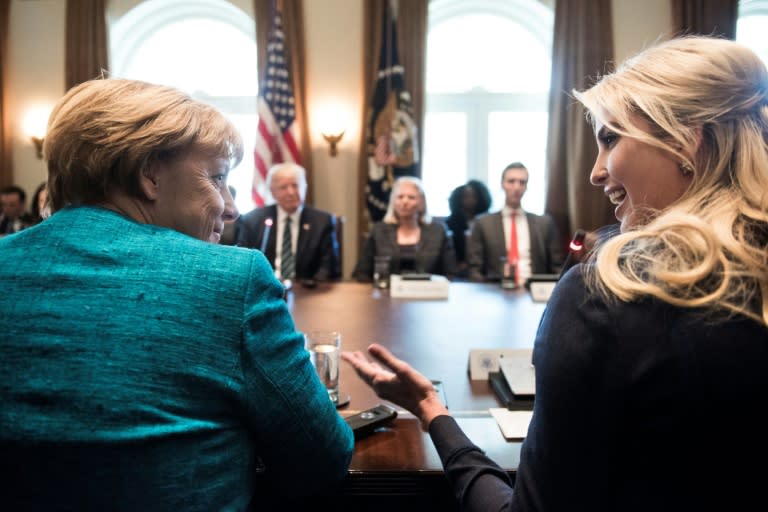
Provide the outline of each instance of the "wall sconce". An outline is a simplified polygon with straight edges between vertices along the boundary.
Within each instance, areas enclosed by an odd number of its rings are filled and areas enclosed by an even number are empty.
[[[36,152],[36,155],[38,159],[42,159],[43,157],[42,149],[43,145],[44,139],[40,137],[32,136],[31,139],[35,148]]]
[[[337,145],[342,138],[346,130],[343,130],[337,134],[332,134],[322,133],[323,137],[329,143],[330,147],[330,156],[334,157],[338,154]]]
[[[24,131],[31,141],[35,149],[37,158],[43,159],[43,150],[44,135],[46,131],[47,120],[52,109],[51,105],[38,104],[30,107],[26,110],[23,122]]]

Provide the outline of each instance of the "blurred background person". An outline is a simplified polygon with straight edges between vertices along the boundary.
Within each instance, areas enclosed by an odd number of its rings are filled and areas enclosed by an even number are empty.
[[[26,193],[23,188],[15,185],[11,185],[0,189],[0,236],[12,234],[24,229],[32,224],[32,220],[26,211]]]
[[[768,154],[768,69],[755,53],[731,40],[687,36],[660,43],[629,59],[587,91],[573,93],[589,113],[599,150],[589,179],[614,206],[621,233],[608,229],[593,258],[570,269],[557,284],[541,320],[534,346],[536,387],[533,416],[521,448],[514,486],[506,473],[466,437],[443,404],[431,381],[380,345],[369,346],[369,354],[384,366],[369,362],[361,351],[342,355],[381,398],[396,402],[416,415],[429,432],[462,510],[566,511],[699,511],[750,510],[765,497],[765,473],[753,464],[768,457],[764,412],[759,406],[768,394]]]
[[[317,282],[338,279],[341,275],[339,249],[339,244],[336,238],[335,219],[332,214],[305,204],[307,186],[305,169],[296,163],[279,163],[271,167],[266,178],[266,184],[276,204],[255,209],[238,217],[236,228],[236,242],[238,246],[260,249],[267,258],[282,280],[297,280],[310,287]]]
[[[427,273],[454,277],[456,270],[456,260],[451,240],[443,224],[433,220],[427,211],[426,198],[421,180],[415,177],[405,176],[399,178],[394,182],[389,201],[387,211],[382,221],[374,223],[364,244],[363,251],[353,271],[353,278],[359,281],[368,282],[373,279],[374,261],[375,256],[390,256],[390,274],[415,273]]]
[[[466,260],[466,241],[476,216],[487,213],[492,203],[491,195],[486,185],[481,181],[473,179],[464,184],[457,187],[453,190],[449,198],[450,215],[446,218],[445,222],[452,235],[452,240],[457,262],[457,277],[468,278],[468,264]]]
[[[521,285],[533,274],[555,274],[559,272],[564,260],[565,252],[560,235],[552,218],[547,215],[540,216],[523,210],[521,202],[527,188],[529,174],[527,169],[521,162],[515,162],[508,165],[502,173],[501,184],[505,194],[505,204],[501,211],[476,217],[467,247],[467,257],[469,269],[469,278],[474,281],[497,280],[501,278],[502,267],[500,263],[503,257],[509,261],[516,258],[516,284]],[[514,237],[518,243],[512,243]]]
[[[30,219],[33,225],[43,221],[49,214],[49,210],[47,206],[47,182],[42,182],[36,188],[32,198],[30,212]]]
[[[232,510],[259,509],[271,496],[290,497],[327,488],[345,477],[353,448],[353,433],[329,399],[283,299],[284,290],[261,252],[218,245],[224,224],[238,214],[227,186],[228,172],[242,159],[243,145],[237,130],[219,111],[173,88],[130,80],[108,79],[88,81],[69,90],[52,110],[44,143],[52,215],[44,222],[0,241],[0,253],[16,263],[0,268],[0,330],[3,334],[0,344],[0,470],[4,475],[3,505],[10,510]]]

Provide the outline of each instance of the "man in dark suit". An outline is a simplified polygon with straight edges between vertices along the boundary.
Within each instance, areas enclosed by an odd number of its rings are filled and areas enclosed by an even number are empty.
[[[26,192],[20,187],[15,185],[11,185],[0,189],[0,237],[18,232],[28,227],[33,224],[32,220],[25,211]]]
[[[521,200],[527,189],[528,171],[522,163],[516,162],[507,166],[502,174],[501,184],[505,194],[505,205],[501,211],[476,218],[467,247],[467,257],[469,269],[469,278],[475,281],[500,280],[502,271],[502,262],[510,253],[511,228],[514,221],[517,241],[517,284],[521,285],[533,274],[555,274],[559,272],[564,260],[565,251],[553,220],[547,215],[542,216],[526,212],[521,207]]]
[[[304,204],[307,184],[305,168],[293,163],[281,163],[273,166],[268,172],[266,184],[276,204],[258,208],[238,218],[236,229],[236,245],[262,250],[281,279],[298,281],[306,285],[311,285],[318,281],[340,278],[339,247],[335,232],[335,217],[329,213]]]

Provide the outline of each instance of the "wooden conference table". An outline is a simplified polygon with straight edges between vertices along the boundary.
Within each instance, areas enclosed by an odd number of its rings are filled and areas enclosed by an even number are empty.
[[[431,379],[442,380],[449,409],[472,440],[492,458],[513,475],[519,460],[520,442],[507,442],[487,409],[500,406],[487,381],[471,381],[468,374],[469,349],[531,348],[545,304],[533,302],[525,289],[503,290],[498,284],[452,282],[448,300],[423,300],[391,298],[388,291],[374,289],[370,283],[339,282],[308,289],[297,286],[287,293],[287,301],[299,331],[334,330],[341,332],[343,350],[363,350],[373,341],[384,345]],[[341,487],[329,495],[335,509],[380,510],[396,505],[422,505],[448,510],[455,506],[445,481],[441,463],[428,435],[422,431],[418,421],[405,411],[399,410],[399,416],[391,426],[357,442],[348,476]],[[340,371],[340,394],[351,396],[349,405],[339,410],[344,416],[368,408],[382,402],[358,377],[349,365],[343,362]]]

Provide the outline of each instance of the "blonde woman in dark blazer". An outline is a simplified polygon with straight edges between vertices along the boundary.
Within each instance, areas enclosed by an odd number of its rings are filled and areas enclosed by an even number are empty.
[[[684,37],[655,45],[629,60],[585,92],[574,92],[593,124],[599,153],[589,177],[614,206],[621,231],[597,246],[590,259],[567,270],[550,297],[534,343],[536,394],[533,416],[523,444],[514,481],[461,431],[428,379],[380,345],[369,346],[369,354],[382,364],[371,364],[361,351],[342,355],[382,399],[393,401],[416,415],[429,433],[462,511],[587,511],[591,512],[730,511],[754,510],[764,499],[768,440],[762,405],[768,392],[768,144],[768,69],[755,53],[733,41],[703,37]]]
[[[396,179],[391,193],[387,211],[382,221],[374,224],[366,240],[362,254],[353,272],[353,277],[359,281],[372,281],[375,256],[390,256],[390,272],[397,274],[412,272],[437,274],[452,277],[456,270],[456,261],[451,239],[442,223],[434,222],[427,212],[426,199],[422,183],[419,178],[407,176]]]

